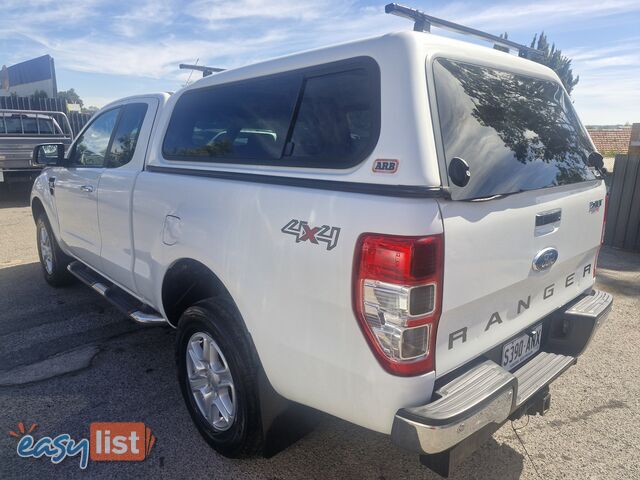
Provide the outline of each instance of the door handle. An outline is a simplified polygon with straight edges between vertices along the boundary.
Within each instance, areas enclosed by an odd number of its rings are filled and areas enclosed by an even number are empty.
[[[55,195],[55,177],[50,177],[48,178],[49,190],[51,195]]]
[[[84,192],[90,193],[94,191],[94,186],[90,185],[84,185],[79,188]]]

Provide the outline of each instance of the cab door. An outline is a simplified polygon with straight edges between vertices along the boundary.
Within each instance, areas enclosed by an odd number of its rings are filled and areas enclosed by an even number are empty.
[[[98,220],[97,197],[99,182],[105,167],[105,158],[110,145],[114,129],[122,109],[117,107],[98,114],[77,139],[70,151],[65,167],[57,168],[55,174],[54,193],[61,239],[73,255],[89,265],[97,269],[101,268],[99,224]]]
[[[133,239],[132,206],[133,191],[138,174],[142,171],[154,120],[162,97],[139,97],[122,104],[122,113],[118,122],[100,181],[98,193],[98,213],[101,235],[102,274],[130,291],[136,291],[133,275]]]

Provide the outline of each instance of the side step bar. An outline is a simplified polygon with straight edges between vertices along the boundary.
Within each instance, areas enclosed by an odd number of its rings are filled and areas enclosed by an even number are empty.
[[[132,296],[88,267],[78,261],[74,261],[66,267],[70,273],[109,301],[115,306],[126,314],[133,320],[138,323],[146,325],[158,325],[165,324],[166,320],[155,310]]]

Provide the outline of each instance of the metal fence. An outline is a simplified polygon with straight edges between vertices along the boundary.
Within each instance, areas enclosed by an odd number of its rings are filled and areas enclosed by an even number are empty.
[[[92,116],[91,114],[69,111],[66,100],[57,98],[40,98],[9,96],[0,96],[0,109],[23,110],[52,111],[58,111],[66,114],[68,118],[75,137]]]
[[[67,115],[73,131],[74,133],[74,139],[82,129],[87,123],[92,116],[92,114],[76,112],[68,112]]]
[[[612,181],[610,189],[607,220],[604,240],[605,244],[621,249],[640,251],[640,123],[633,124],[628,155],[616,155]]]

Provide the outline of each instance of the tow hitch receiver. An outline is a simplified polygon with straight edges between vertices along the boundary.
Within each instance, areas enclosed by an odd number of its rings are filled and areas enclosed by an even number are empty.
[[[527,408],[526,413],[530,415],[537,415],[544,416],[547,411],[549,410],[551,402],[551,397],[548,387],[542,391],[534,396],[531,401]]]
[[[509,420],[516,420],[526,415],[531,415],[533,416],[537,415],[544,416],[549,409],[551,404],[551,397],[548,386],[535,394],[528,400],[518,408],[509,416]]]

